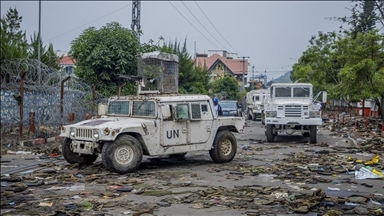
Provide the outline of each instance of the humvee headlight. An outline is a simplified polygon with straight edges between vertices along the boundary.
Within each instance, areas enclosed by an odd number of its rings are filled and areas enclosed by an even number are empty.
[[[66,131],[66,127],[62,126],[61,127],[61,131],[64,132]]]
[[[236,115],[237,113],[237,111],[230,111],[231,116],[232,115]]]
[[[75,128],[71,127],[70,130],[70,136],[75,136]]]
[[[103,131],[103,132],[105,135],[109,135],[110,131],[110,130],[107,126]]]
[[[93,136],[95,139],[99,138],[99,131],[96,129],[94,129],[93,132]]]
[[[307,116],[308,114],[307,110],[306,112],[305,110],[304,115]]]

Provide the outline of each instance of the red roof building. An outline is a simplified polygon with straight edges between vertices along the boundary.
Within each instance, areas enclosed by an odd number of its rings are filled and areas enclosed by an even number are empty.
[[[230,76],[234,77],[239,81],[239,85],[241,85],[243,73],[243,66],[244,68],[244,79],[245,84],[247,83],[248,65],[248,61],[249,60],[245,59],[245,65],[242,59],[238,59],[236,54],[234,59],[234,56],[229,54],[225,51],[219,51],[222,53],[218,54],[217,52],[213,53],[209,54],[196,54],[195,65],[197,66],[205,68],[210,72],[211,81],[222,78],[226,76]]]

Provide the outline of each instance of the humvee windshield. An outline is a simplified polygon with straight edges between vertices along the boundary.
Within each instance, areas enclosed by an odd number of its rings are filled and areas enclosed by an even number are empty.
[[[155,113],[155,102],[153,101],[133,101],[133,110],[132,115],[141,116],[149,116],[153,117],[156,116]]]
[[[127,115],[129,114],[129,101],[112,101],[109,103],[108,110],[108,114],[112,114]]]

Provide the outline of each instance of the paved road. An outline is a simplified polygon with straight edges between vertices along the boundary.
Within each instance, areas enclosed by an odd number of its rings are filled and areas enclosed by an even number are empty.
[[[246,167],[250,165],[257,166],[265,165],[272,168],[283,159],[288,157],[290,153],[302,153],[311,157],[317,157],[316,151],[323,150],[332,150],[332,148],[308,144],[308,139],[301,136],[279,136],[274,143],[262,142],[265,140],[264,127],[259,122],[249,121],[244,134],[236,135],[238,142],[238,152],[233,162],[225,164],[216,164],[211,161],[208,152],[194,152],[187,155],[185,160],[178,161],[170,160],[157,160],[153,161],[145,159],[139,169],[135,178],[152,187],[157,186],[157,190],[164,190],[169,189],[175,193],[187,190],[192,191],[215,187],[235,188],[244,185],[277,186],[288,189],[292,191],[312,193],[315,188],[320,188],[332,196],[347,196],[352,194],[369,193],[382,193],[382,181],[372,180],[353,180],[358,184],[340,183],[342,178],[349,178],[354,179],[352,175],[340,174],[333,176],[321,176],[322,178],[331,180],[331,182],[308,185],[307,189],[302,188],[304,183],[278,179],[273,175],[268,174],[250,175],[242,175],[230,174],[230,169],[241,166]],[[42,186],[34,189],[33,194],[37,200],[50,197],[56,200],[56,205],[62,205],[63,202],[76,201],[98,200],[99,203],[110,203],[131,200],[135,203],[156,203],[167,197],[178,199],[182,198],[185,194],[162,196],[145,196],[133,193],[123,193],[113,199],[105,198],[99,194],[108,191],[108,186],[122,179],[134,179],[132,175],[117,175],[106,172],[102,167],[99,159],[96,163],[95,174],[98,178],[103,180],[91,182],[83,182],[84,190],[90,194],[84,195],[84,191],[60,189],[55,191],[54,195],[49,191],[41,189],[52,186]],[[245,210],[230,209],[219,205],[208,208],[192,208],[193,204],[172,204],[171,207],[162,207],[154,211],[154,215],[232,215],[244,215]],[[9,160],[11,163],[2,164],[2,173],[17,168],[24,167],[36,163],[49,163],[54,160],[43,160],[31,155],[4,155],[1,160]],[[331,146],[346,147],[353,145],[348,139],[333,135],[330,131],[319,128],[318,144],[326,143]],[[69,173],[86,175],[92,173],[89,169],[72,168],[68,166],[57,168],[59,177]],[[115,206],[111,208],[103,208],[104,213],[112,215],[122,215],[128,211],[127,207],[121,206]],[[284,215],[280,208],[266,208],[261,212],[279,215]],[[337,155],[350,156],[365,160],[370,159],[371,155],[363,156],[344,152]],[[170,184],[188,185],[186,187],[166,187]],[[371,188],[360,186],[362,182],[373,184]],[[342,191],[330,191],[327,187],[338,188]],[[80,196],[74,200],[70,200],[74,196]],[[309,164],[296,164],[303,167]],[[8,209],[1,209],[2,213]],[[317,215],[313,213],[308,215]]]

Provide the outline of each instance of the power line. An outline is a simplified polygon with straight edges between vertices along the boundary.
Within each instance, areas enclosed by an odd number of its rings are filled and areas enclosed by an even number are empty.
[[[185,20],[188,21],[191,26],[195,28],[196,32],[197,31],[204,37],[212,44],[217,48],[220,49],[219,47],[210,40],[195,27],[182,13],[173,5],[171,1],[168,0],[169,3],[178,11],[180,15],[182,15]]]
[[[50,41],[67,34],[74,31],[87,25],[91,23],[101,19],[112,14],[125,8],[131,5],[131,3],[123,7],[109,13],[96,19],[89,22],[85,24],[75,28],[71,30],[56,36],[48,40],[44,41],[44,43]]]
[[[215,26],[210,20],[208,17],[196,1],[194,1],[197,6],[198,6],[200,10],[204,15],[210,23],[214,28],[216,31],[223,39],[236,53],[241,54],[228,42],[218,30]]]
[[[216,42],[218,42],[221,46],[225,48],[225,50],[229,50],[228,51],[230,50],[227,48],[216,39],[216,37],[211,34],[209,30],[208,32],[208,30],[199,20],[192,12],[185,4],[183,1],[181,1],[184,6],[192,15],[199,23],[212,37],[212,38],[216,40]]]

